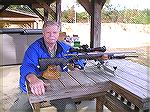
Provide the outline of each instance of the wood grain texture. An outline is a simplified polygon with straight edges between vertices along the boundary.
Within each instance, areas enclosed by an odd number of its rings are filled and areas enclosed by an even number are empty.
[[[95,66],[95,63],[90,61],[91,62],[87,64],[88,66],[83,70],[78,71],[62,72],[59,80],[45,80],[43,81],[47,84],[46,88],[46,92],[44,95],[40,96],[34,96],[33,94],[29,93],[29,99],[30,103],[35,103],[43,101],[53,100],[58,99],[71,97],[79,101],[82,100],[94,98],[99,98],[103,96],[107,93],[108,90],[112,90],[135,105],[139,108],[143,110],[147,109],[149,108],[150,100],[150,90],[148,87],[150,81],[147,77],[147,70],[150,68],[147,68],[138,64],[124,60],[110,60],[107,62],[107,66],[110,67],[117,66],[117,70],[115,71],[115,75],[111,74],[110,74],[102,69]],[[111,102],[111,97],[110,97],[105,100],[108,102],[106,105],[107,106],[114,111],[118,109],[126,112],[126,108],[128,111],[128,108],[124,107],[125,106],[119,107],[117,107],[118,103],[118,100],[115,101],[114,97],[112,101]],[[97,100],[97,105],[99,105],[102,103]],[[99,110],[103,109],[101,107],[97,107],[98,111]],[[135,66],[131,66],[131,64],[133,65]]]

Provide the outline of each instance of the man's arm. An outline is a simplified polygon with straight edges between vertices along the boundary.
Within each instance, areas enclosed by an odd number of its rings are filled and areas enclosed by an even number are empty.
[[[28,74],[26,78],[27,81],[28,79],[29,85],[30,89],[31,87],[31,92],[36,95],[41,95],[45,93],[45,89],[44,85],[45,85],[43,81],[38,78],[37,77],[36,75],[32,74]]]
[[[44,82],[36,77],[38,76],[40,72],[38,66],[37,68],[38,64],[38,55],[36,51],[37,50],[32,47],[29,47],[25,53],[25,54],[22,65],[20,68],[20,77],[23,82],[23,83],[20,84],[26,83],[25,82],[26,80],[29,84],[30,89],[31,87],[31,92],[36,95],[39,95],[44,94],[45,91],[44,86]]]

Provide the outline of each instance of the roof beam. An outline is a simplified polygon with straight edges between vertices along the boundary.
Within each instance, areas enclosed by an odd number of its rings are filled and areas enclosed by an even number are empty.
[[[32,11],[33,10],[44,22],[44,18],[34,7],[33,9],[31,5],[28,5]]]
[[[88,0],[78,0],[78,1],[84,8],[88,13],[90,15],[92,15],[92,5],[90,1]]]
[[[2,13],[5,9],[9,7],[9,5],[3,5],[5,6],[0,9],[0,13]]]
[[[101,8],[103,8],[103,7],[106,2],[106,0],[98,0],[98,4],[102,6]]]
[[[38,3],[34,3],[32,4],[32,8],[44,8],[40,5],[39,4],[40,0]],[[57,0],[49,0],[51,1],[47,1],[46,3],[51,4],[55,2]]]
[[[37,0],[4,0],[0,0],[0,4],[3,5],[22,5],[35,4],[37,3]],[[38,0],[40,2],[49,2],[50,1],[52,3],[56,1],[57,0]]]
[[[32,0],[1,0],[0,3],[0,4],[5,5],[23,5],[36,3],[36,1]]]
[[[39,5],[41,5],[47,12],[48,10],[49,15],[50,13],[52,17],[54,19],[56,19],[56,13],[49,7],[51,6],[48,6],[45,2],[41,3],[39,1]]]

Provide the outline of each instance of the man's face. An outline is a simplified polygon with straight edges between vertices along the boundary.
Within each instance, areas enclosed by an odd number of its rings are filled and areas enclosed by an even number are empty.
[[[59,30],[58,26],[54,25],[50,26],[46,26],[48,27],[44,28],[43,32],[44,40],[49,44],[55,44],[58,39],[59,35]]]

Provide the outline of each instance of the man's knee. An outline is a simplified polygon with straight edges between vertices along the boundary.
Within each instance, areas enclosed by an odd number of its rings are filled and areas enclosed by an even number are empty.
[[[32,108],[28,100],[27,94],[23,93],[19,93],[18,96],[17,100],[16,100],[9,110],[11,112],[32,112]]]
[[[70,98],[67,98],[63,99],[55,100],[51,101],[51,105],[56,107],[58,112],[76,112],[77,109],[74,101]]]

